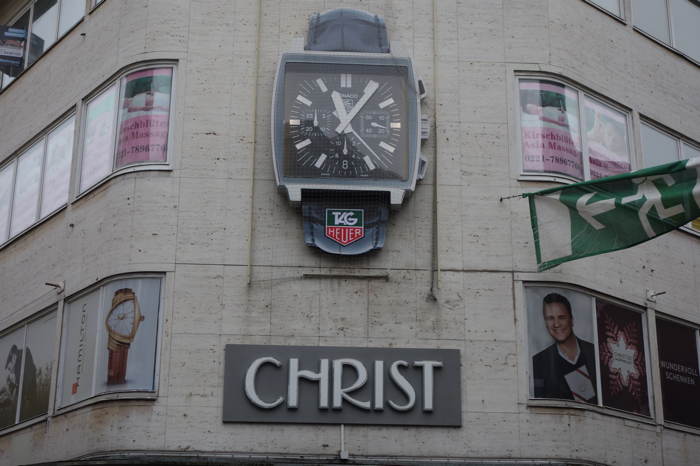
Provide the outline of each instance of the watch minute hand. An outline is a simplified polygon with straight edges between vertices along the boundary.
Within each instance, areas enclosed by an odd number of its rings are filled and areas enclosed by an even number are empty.
[[[345,118],[340,117],[340,122],[335,131],[338,133],[340,133],[349,125],[352,120],[371,97],[377,89],[378,89],[379,85],[376,81],[370,80],[366,86],[364,90],[363,96],[359,99],[355,106],[348,112]]]

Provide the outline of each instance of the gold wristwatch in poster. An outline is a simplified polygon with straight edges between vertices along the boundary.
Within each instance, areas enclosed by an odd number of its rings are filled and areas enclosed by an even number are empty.
[[[144,319],[135,294],[130,288],[123,288],[116,291],[112,301],[111,309],[107,314],[105,323],[108,334],[108,348],[109,352],[107,384],[109,385],[125,383],[128,354],[130,345],[133,341],[140,324]]]

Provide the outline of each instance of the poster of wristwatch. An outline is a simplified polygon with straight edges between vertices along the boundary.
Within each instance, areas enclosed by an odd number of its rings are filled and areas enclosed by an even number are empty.
[[[120,391],[150,391],[154,389],[155,362],[159,317],[161,279],[156,277],[123,279],[111,281],[67,304],[64,319],[64,330],[66,337],[63,344],[61,371],[62,377],[59,404],[60,408],[99,394]]]

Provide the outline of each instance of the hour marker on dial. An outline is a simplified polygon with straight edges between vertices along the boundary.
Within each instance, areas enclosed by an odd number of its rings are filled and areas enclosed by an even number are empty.
[[[301,123],[302,122],[298,119],[290,119],[289,121],[289,125],[292,126],[299,126]]]
[[[322,153],[317,160],[314,165],[315,167],[320,169],[323,164],[327,158],[327,155],[324,153]]]
[[[390,128],[395,129],[400,129],[401,127],[401,122],[391,122],[390,124]]]
[[[297,95],[296,100],[306,105],[306,106],[310,106],[312,105],[312,101],[308,99],[301,95]]]
[[[326,85],[322,78],[319,78],[315,80],[320,90],[324,93],[328,90]]]
[[[370,171],[374,170],[376,167],[372,161],[371,160],[369,156],[364,156],[363,159],[367,166]]]
[[[299,150],[311,144],[313,142],[308,138],[300,142],[295,145],[296,149]]]
[[[396,148],[388,144],[383,141],[382,140],[379,144],[379,148],[380,147],[387,151],[391,153],[393,153],[395,149]]]
[[[352,87],[352,75],[348,73],[344,73],[340,75],[340,87],[343,88],[348,88]]]
[[[378,105],[380,109],[383,109],[388,106],[394,103],[393,97],[392,99],[391,97],[379,103]]]

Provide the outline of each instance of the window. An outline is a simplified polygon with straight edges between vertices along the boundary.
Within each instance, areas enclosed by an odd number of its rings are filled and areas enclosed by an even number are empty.
[[[634,25],[641,30],[660,41],[680,51],[696,61],[700,61],[700,8],[698,2],[694,0],[633,0]]]
[[[522,167],[524,174],[545,174],[566,177],[577,181],[600,178],[630,171],[629,115],[598,99],[566,84],[551,80],[520,78],[519,84]]]
[[[700,383],[698,357],[698,329],[664,318],[659,317],[656,320],[659,361],[664,416],[664,420],[696,427],[700,427]]]
[[[11,26],[28,31],[28,46],[25,51],[24,67],[28,66],[35,62],[47,49],[81,20],[85,12],[85,0],[32,0],[27,9]],[[0,73],[0,88],[9,84],[14,78]]]
[[[66,303],[64,310],[59,387],[57,393],[59,408],[68,406],[100,394],[133,391],[142,392],[155,390],[156,349],[158,337],[161,281],[159,277],[134,277],[111,281]]]
[[[18,235],[39,221],[66,205],[68,198],[73,145],[75,117],[69,117],[42,137],[29,148],[0,169],[0,244]]]
[[[644,166],[648,167],[696,157],[700,157],[700,148],[699,148],[648,123],[641,122],[641,138]],[[686,226],[697,232],[700,232],[700,218],[686,225]]]
[[[646,322],[641,312],[605,299],[568,288],[540,285],[529,285],[525,287],[528,317],[528,333],[530,364],[530,393],[533,398],[571,400],[624,411],[643,416],[651,416],[651,392],[649,377]]]
[[[54,346],[56,331],[56,313],[52,312],[42,317],[36,319],[0,336],[0,360],[3,370],[3,376],[0,380],[0,429],[8,427],[48,413],[54,355]]]
[[[86,103],[85,126],[81,167],[80,192],[83,192],[116,170],[135,164],[160,164],[167,163],[167,154],[173,69],[169,67],[160,67],[139,70],[128,73]]]
[[[609,12],[618,17],[622,18],[622,13],[620,4],[620,0],[587,0],[592,3],[599,6]]]

